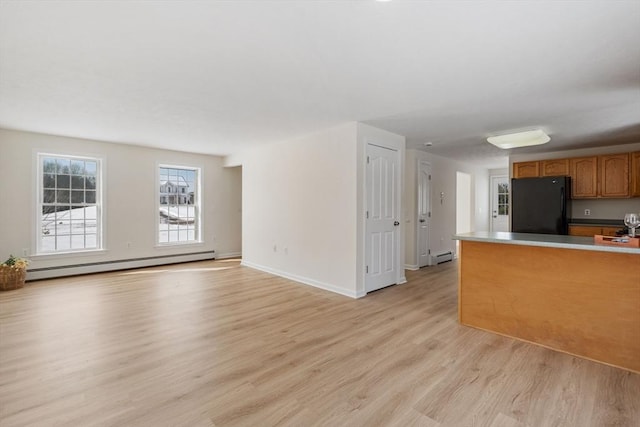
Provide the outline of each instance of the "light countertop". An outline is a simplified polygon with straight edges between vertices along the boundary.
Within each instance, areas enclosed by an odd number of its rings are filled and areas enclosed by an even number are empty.
[[[607,252],[628,253],[640,255],[640,248],[635,248],[619,246],[595,245],[593,237],[586,237],[562,235],[535,234],[527,233],[494,232],[474,232],[454,235],[453,240],[463,240],[492,243],[496,243],[557,248],[574,249]]]

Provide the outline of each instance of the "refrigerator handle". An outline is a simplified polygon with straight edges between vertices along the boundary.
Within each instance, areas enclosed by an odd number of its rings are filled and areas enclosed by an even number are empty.
[[[566,210],[565,193],[565,188],[563,187],[561,187],[561,211],[564,219]]]

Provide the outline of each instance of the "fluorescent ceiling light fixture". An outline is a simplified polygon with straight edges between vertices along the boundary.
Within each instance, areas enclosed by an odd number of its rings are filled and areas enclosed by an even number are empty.
[[[521,132],[496,136],[488,137],[486,141],[502,149],[520,148],[521,147],[532,146],[544,144],[550,141],[550,137],[543,131],[539,129],[535,130]]]

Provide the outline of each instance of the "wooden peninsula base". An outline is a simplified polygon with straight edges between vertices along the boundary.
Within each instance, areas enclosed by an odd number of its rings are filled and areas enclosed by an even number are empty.
[[[512,233],[485,233],[490,238],[484,239],[476,233],[455,236],[462,242],[459,269],[459,321],[463,324],[538,344],[556,350],[640,373],[640,250],[613,251],[594,247],[589,239],[564,236],[547,241],[548,237],[537,235],[541,241],[537,245],[532,236],[527,236],[525,242],[517,240],[523,235]]]

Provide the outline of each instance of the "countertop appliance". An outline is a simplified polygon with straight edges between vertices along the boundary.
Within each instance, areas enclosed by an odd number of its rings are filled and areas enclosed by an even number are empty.
[[[570,177],[564,176],[556,176],[552,177],[512,179],[511,184],[512,199],[511,204],[511,232],[549,234],[568,234],[568,218],[570,218],[570,194],[571,184]]]

